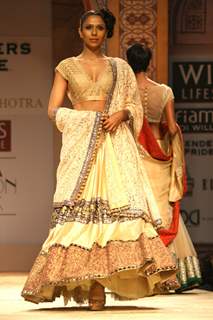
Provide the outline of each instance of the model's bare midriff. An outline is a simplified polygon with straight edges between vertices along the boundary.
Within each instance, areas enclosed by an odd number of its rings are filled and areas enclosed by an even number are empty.
[[[105,100],[99,100],[97,101],[93,100],[89,100],[91,101],[86,101],[80,102],[74,105],[73,108],[77,110],[86,111],[94,111],[103,112],[104,110],[105,104]]]

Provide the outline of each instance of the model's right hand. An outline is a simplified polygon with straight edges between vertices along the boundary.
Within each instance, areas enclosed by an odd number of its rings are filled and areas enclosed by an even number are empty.
[[[128,114],[126,110],[122,110],[117,112],[116,112],[108,117],[103,121],[103,128],[108,132],[112,133],[116,131],[118,127],[121,123],[121,122],[126,120],[128,118]]]

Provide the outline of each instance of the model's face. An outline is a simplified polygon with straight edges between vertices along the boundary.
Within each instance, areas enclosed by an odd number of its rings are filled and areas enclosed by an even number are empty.
[[[83,40],[85,45],[89,48],[93,50],[99,48],[103,43],[105,39],[106,33],[107,32],[105,24],[103,20],[100,16],[90,15],[84,22],[82,26],[81,30],[79,30],[80,36]]]

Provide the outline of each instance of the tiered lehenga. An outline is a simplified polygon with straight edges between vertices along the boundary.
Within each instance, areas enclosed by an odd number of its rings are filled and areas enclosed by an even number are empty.
[[[161,292],[165,284],[169,284],[172,288],[177,288],[175,260],[158,235],[156,228],[160,223],[160,214],[152,192],[142,159],[139,154],[135,140],[139,133],[143,119],[143,112],[135,78],[129,66],[123,60],[116,58],[109,58],[109,63],[112,70],[113,78],[110,91],[106,103],[105,112],[112,114],[127,107],[131,115],[129,121],[122,123],[114,134],[106,133],[102,127],[103,116],[102,112],[72,110],[67,108],[60,108],[56,115],[56,125],[62,133],[62,146],[59,166],[57,172],[57,184],[54,199],[52,220],[48,238],[44,243],[30,273],[22,293],[25,299],[36,303],[54,300],[58,296],[63,295],[66,303],[71,298],[80,303],[88,299],[89,290],[94,281],[98,281],[116,296],[122,299],[135,299]],[[57,69],[72,87],[73,59],[70,58],[61,62]]]
[[[184,146],[181,131],[179,127],[176,135],[172,139],[169,134],[166,121],[165,112],[165,106],[168,101],[174,99],[174,96],[171,88],[165,85],[154,85],[140,90],[141,99],[145,110],[145,115],[142,129],[139,136],[139,140],[143,147],[142,152],[145,167],[147,171],[152,188],[161,214],[162,222],[162,229],[158,231],[164,242],[176,257],[178,262],[178,278],[180,285],[179,291],[192,288],[194,286],[198,286],[201,282],[201,276],[198,258],[191,240],[180,214],[180,207],[179,202],[183,196],[186,185],[184,154]],[[150,124],[159,124],[161,135],[161,139],[156,139],[153,134]]]

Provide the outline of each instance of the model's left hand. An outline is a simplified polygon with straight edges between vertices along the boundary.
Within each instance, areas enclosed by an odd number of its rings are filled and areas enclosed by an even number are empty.
[[[127,120],[128,118],[128,112],[126,110],[122,110],[113,114],[104,120],[103,124],[103,128],[108,132],[112,133],[116,131],[121,122]]]

